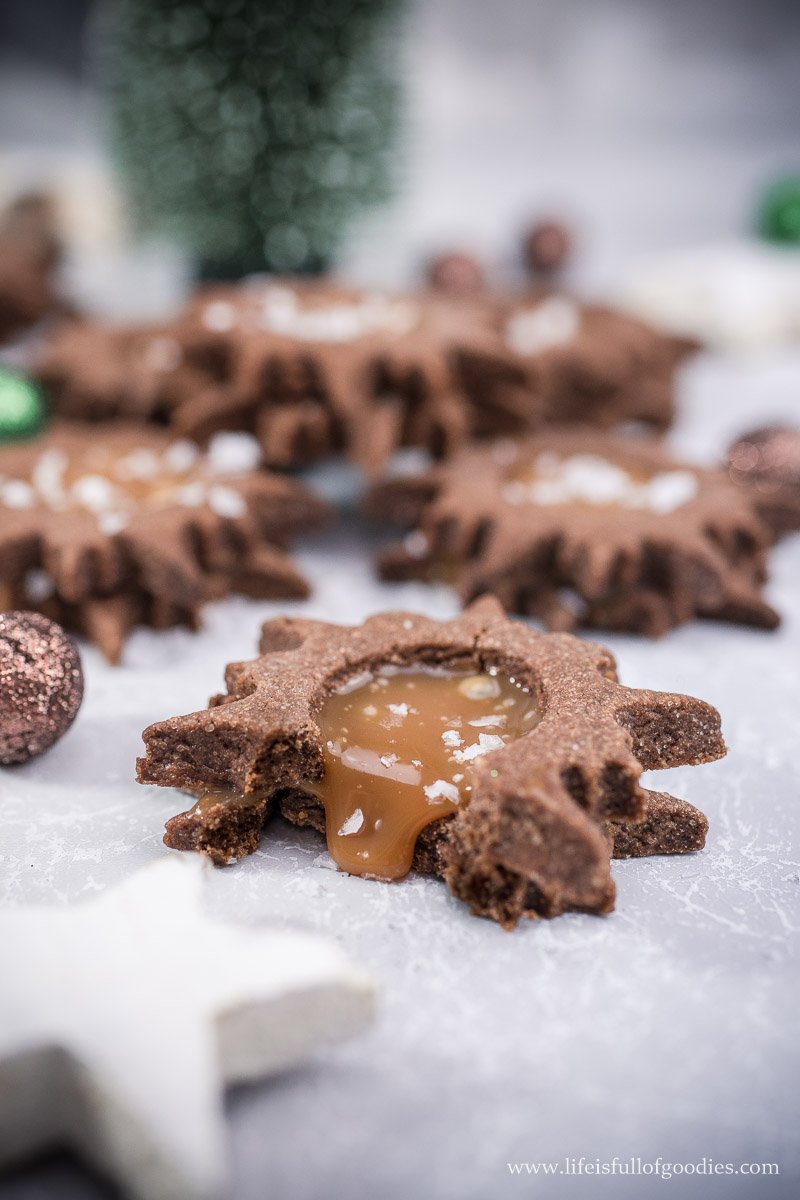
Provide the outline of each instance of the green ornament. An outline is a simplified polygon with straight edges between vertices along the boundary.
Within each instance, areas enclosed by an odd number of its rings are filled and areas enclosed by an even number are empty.
[[[759,233],[767,240],[778,243],[793,245],[800,245],[800,174],[779,179],[767,191],[762,201],[759,220]]]
[[[40,390],[34,382],[18,372],[0,366],[0,441],[26,437],[35,434],[43,423],[45,414],[44,404]]]

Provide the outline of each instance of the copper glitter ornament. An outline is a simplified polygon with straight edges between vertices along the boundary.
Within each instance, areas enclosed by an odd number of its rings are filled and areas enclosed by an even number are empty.
[[[426,276],[429,283],[436,289],[457,295],[474,294],[483,291],[486,285],[484,270],[478,261],[468,254],[461,252],[447,252],[432,258],[427,265]]]
[[[777,535],[800,529],[800,428],[780,425],[761,427],[739,437],[728,449],[725,461],[733,482],[748,489],[762,517]]]
[[[536,273],[549,274],[560,270],[571,257],[572,247],[572,239],[569,229],[557,220],[544,220],[531,227],[523,239],[523,252],[526,263]]]
[[[0,764],[23,763],[47,750],[62,737],[76,716],[83,697],[83,676],[78,652],[73,642],[59,625],[37,612],[12,611],[0,614]]]

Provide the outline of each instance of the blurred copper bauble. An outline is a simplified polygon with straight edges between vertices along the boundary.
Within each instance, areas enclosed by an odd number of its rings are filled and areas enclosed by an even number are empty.
[[[483,268],[476,259],[464,252],[450,252],[440,254],[432,258],[427,265],[426,274],[428,282],[437,289],[457,294],[468,294],[481,291],[485,286],[485,277]]]
[[[760,514],[777,535],[800,529],[800,428],[776,425],[759,428],[738,438],[730,447],[726,456],[726,463],[733,481],[750,489],[755,494]]]
[[[78,652],[73,642],[59,625],[36,612],[13,611],[0,614],[0,764],[23,763],[49,749],[67,730],[77,714],[83,695],[83,677]]]
[[[536,273],[549,273],[557,271],[566,264],[572,254],[572,236],[569,230],[563,223],[550,219],[535,223],[523,238],[523,250],[526,263]]]
[[[791,487],[800,489],[800,429],[775,425],[760,428],[738,438],[730,447],[727,454],[727,464],[739,482],[753,482],[774,487]]]

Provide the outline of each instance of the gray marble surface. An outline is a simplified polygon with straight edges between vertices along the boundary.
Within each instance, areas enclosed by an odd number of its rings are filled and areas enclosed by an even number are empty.
[[[435,881],[414,879],[390,886],[347,877],[334,871],[316,835],[274,825],[252,859],[214,873],[209,900],[215,910],[247,920],[264,918],[329,933],[374,975],[380,989],[380,1016],[372,1032],[292,1075],[229,1095],[232,1200],[387,1197],[474,1200],[497,1197],[662,1196],[781,1197],[796,1194],[800,1164],[797,1136],[799,1047],[797,945],[800,862],[798,856],[797,677],[800,660],[800,541],[798,537],[775,550],[769,598],[786,615],[781,631],[771,634],[713,624],[691,625],[655,643],[622,636],[609,637],[627,684],[692,692],[718,705],[731,753],[722,763],[662,773],[658,782],[702,807],[712,820],[708,847],[699,856],[616,863],[618,910],[605,919],[574,915],[505,932],[471,916]],[[163,854],[161,827],[181,798],[131,781],[142,728],[153,719],[199,707],[219,684],[224,662],[252,654],[260,621],[278,611],[275,605],[232,600],[211,607],[202,634],[137,632],[116,671],[85,646],[86,701],[72,732],[43,759],[0,775],[0,904],[78,900]],[[711,461],[731,434],[766,419],[800,416],[800,351],[765,357],[706,356],[688,367],[682,382],[682,417],[672,441],[696,459]],[[378,585],[369,568],[375,534],[357,527],[304,547],[301,556],[316,585],[314,598],[290,610],[347,622],[391,605],[451,616],[455,601],[446,589]],[[507,1163],[615,1157],[674,1161],[778,1162],[778,1177],[625,1178],[511,1176]],[[78,1167],[60,1159],[22,1171],[0,1186],[1,1200],[88,1200],[106,1193]],[[3,970],[13,970],[14,947],[2,947]]]

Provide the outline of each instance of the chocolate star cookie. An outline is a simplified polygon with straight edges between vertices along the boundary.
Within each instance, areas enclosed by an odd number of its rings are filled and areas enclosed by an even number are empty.
[[[526,296],[504,298],[495,303],[496,333],[515,364],[520,381],[524,422],[514,421],[514,388],[510,379],[499,380],[494,394],[488,383],[484,384],[493,411],[502,407],[502,392],[506,390],[511,420],[503,425],[491,418],[484,432],[516,434],[533,430],[540,425],[582,423],[607,429],[633,421],[663,430],[671,424],[674,413],[674,375],[679,364],[696,346],[687,340],[663,334],[621,311],[595,304],[582,304],[565,294],[539,291]]]
[[[664,428],[672,420],[673,374],[689,343],[659,333],[620,312],[545,293],[510,298],[430,292],[392,296],[320,284],[276,282],[206,292],[190,309],[189,318],[228,349],[233,374],[229,390],[206,392],[204,404],[188,401],[175,419],[180,431],[196,437],[236,420],[255,430],[271,463],[284,466],[341,451],[372,473],[399,447],[415,445],[445,456],[469,437],[523,432],[547,423],[586,422],[606,427],[633,420]]]
[[[186,400],[201,396],[205,388],[218,387],[228,374],[229,364],[223,347],[186,337],[182,326],[171,323],[116,326],[85,319],[64,325],[47,344],[36,363],[35,372],[46,390],[54,410],[62,416],[82,420],[107,420],[117,417],[168,424],[172,410]]]
[[[392,479],[375,487],[368,503],[373,511],[413,527],[403,541],[383,554],[379,566],[383,579],[444,578],[455,581],[465,602],[484,592],[495,593],[508,610],[538,617],[550,628],[595,627],[627,630],[654,636],[697,616],[774,628],[780,619],[760,594],[771,535],[748,494],[732,484],[724,473],[687,466],[671,459],[657,443],[586,431],[553,431],[518,442],[499,442],[490,447],[469,448],[420,476]]]
[[[113,663],[118,660],[127,632],[139,622],[159,629],[181,623],[196,627],[202,603],[235,592],[263,598],[305,597],[309,588],[285,552],[286,540],[291,533],[320,525],[328,514],[326,505],[301,484],[254,469],[250,447],[228,437],[203,454],[194,444],[139,425],[113,422],[102,427],[56,422],[45,437],[0,451],[0,608],[37,608],[62,624],[87,634]]]
[[[507,618],[496,600],[484,597],[454,621],[440,622],[408,613],[383,613],[354,628],[301,619],[269,621],[263,628],[260,658],[227,667],[227,693],[213,698],[209,709],[153,724],[143,734],[147,754],[138,763],[138,781],[182,788],[199,797],[194,807],[167,823],[166,844],[203,853],[224,864],[256,849],[265,819],[275,809],[297,824],[326,829],[329,850],[340,868],[371,877],[396,880],[412,869],[439,876],[476,912],[511,928],[520,916],[552,916],[570,910],[604,913],[614,906],[609,856],[681,852],[702,847],[707,823],[700,812],[680,800],[641,788],[641,771],[714,760],[726,753],[715,709],[689,697],[620,686],[610,652],[566,634],[541,634]]]
[[[492,331],[485,303],[477,298],[454,299],[433,293],[395,294],[346,288],[329,282],[273,281],[202,292],[187,312],[187,328],[198,341],[203,330],[209,344],[227,346],[231,364],[230,385],[218,392],[207,391],[202,402],[188,401],[174,413],[175,428],[196,439],[224,426],[253,429],[271,465],[285,467],[341,453],[372,473],[400,446],[424,446],[438,455],[450,452],[470,431],[470,417],[459,373],[462,353],[468,351],[489,373],[502,370],[508,356]]]
[[[684,346],[618,313],[549,295],[500,300],[481,294],[452,296],[433,291],[399,295],[346,288],[324,281],[271,280],[201,291],[178,320],[165,327],[118,329],[89,324],[64,332],[39,362],[39,373],[58,412],[79,417],[135,416],[165,421],[177,434],[201,441],[219,430],[241,429],[255,433],[269,465],[288,468],[342,453],[372,474],[400,447],[422,447],[437,457],[448,455],[469,437],[524,432],[548,422],[588,421],[605,427],[630,420],[665,426],[672,415],[672,375]]]

